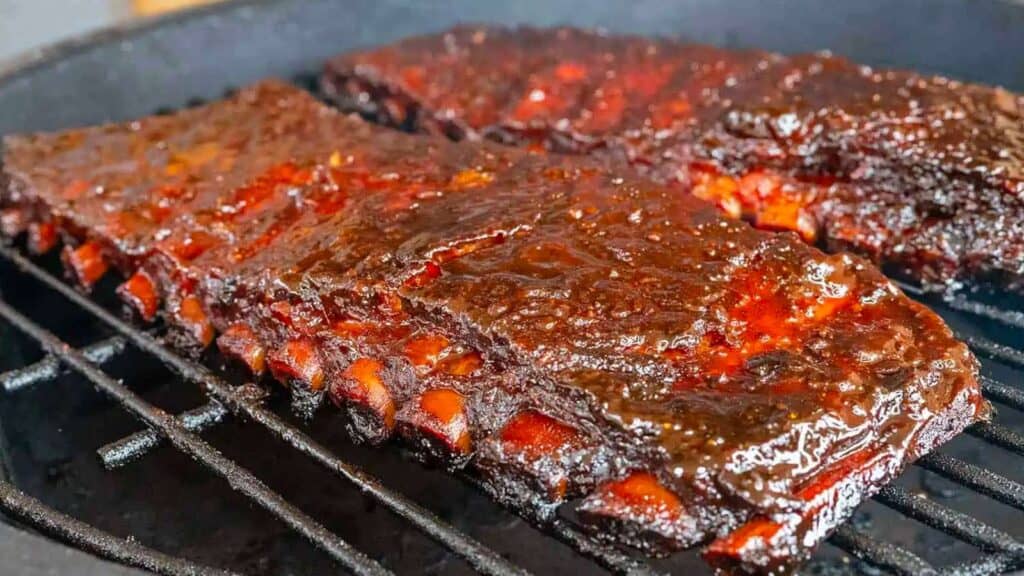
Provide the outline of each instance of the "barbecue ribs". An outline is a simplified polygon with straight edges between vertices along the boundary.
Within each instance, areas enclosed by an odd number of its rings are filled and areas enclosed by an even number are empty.
[[[709,542],[707,557],[719,567],[779,571],[801,559],[862,500],[904,467],[989,412],[976,383],[977,362],[935,314],[904,296],[874,268],[853,255],[827,256],[787,235],[765,233],[721,216],[713,205],[581,157],[527,153],[511,147],[403,134],[346,117],[292,87],[268,81],[203,107],[122,124],[5,138],[3,218],[7,235],[25,234],[30,248],[41,253],[62,242],[68,272],[86,289],[115,267],[127,278],[118,291],[142,319],[164,313],[181,340],[205,347],[215,340],[225,354],[312,397],[327,396],[343,409],[354,437],[373,442],[397,434],[425,457],[478,476],[495,497],[515,508],[550,515],[564,502],[605,537],[658,552]]]
[[[662,182],[680,182],[690,191],[763,228],[792,230],[832,251],[853,249],[930,288],[942,289],[973,277],[1021,291],[1024,283],[1024,99],[1007,91],[906,72],[875,70],[826,54],[788,57],[757,51],[733,51],[666,40],[606,35],[571,29],[457,28],[445,34],[410,39],[388,47],[341,56],[330,62],[322,79],[325,92],[343,105],[375,113],[381,120],[457,137],[487,137],[504,142],[626,159],[651,177]]]

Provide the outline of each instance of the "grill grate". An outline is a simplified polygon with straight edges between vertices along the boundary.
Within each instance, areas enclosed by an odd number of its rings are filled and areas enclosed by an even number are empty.
[[[388,574],[378,563],[359,552],[314,520],[290,504],[246,470],[225,457],[218,451],[195,435],[189,432],[175,419],[150,404],[95,366],[80,352],[74,349],[3,301],[0,301],[0,316],[21,332],[35,340],[48,352],[110,396],[149,426],[159,431],[176,447],[229,481],[234,488],[265,508],[326,552],[354,573],[363,576],[382,576]]]
[[[261,425],[292,447],[355,486],[485,574],[496,575],[527,574],[522,569],[355,466],[344,461],[303,432],[285,421],[264,406],[265,392],[255,384],[232,385],[199,362],[188,359],[163,346],[151,333],[135,328],[40,267],[11,246],[0,246],[0,255],[29,278],[53,290],[117,332],[116,336],[76,350],[0,298],[0,318],[38,343],[49,354],[37,363],[0,374],[0,390],[10,393],[57,378],[64,367],[86,378],[146,424],[149,428],[97,449],[108,469],[126,465],[166,441],[223,477],[236,489],[289,525],[355,574],[390,573],[271,490],[248,471],[221,454],[197,435],[233,414]],[[847,524],[831,537],[831,543],[877,568],[899,574],[942,574],[950,576],[996,574],[1024,566],[1024,542],[969,515],[916,496],[895,484],[882,489],[874,500],[895,511],[986,552],[978,560],[938,568],[903,547],[873,537]],[[0,482],[0,510],[99,555],[166,574],[225,574],[150,550],[130,540],[121,540],[46,507],[5,482]],[[200,386],[209,398],[208,403],[174,417],[151,405],[105,373],[99,366],[122,353],[129,344],[171,368],[177,375]],[[1024,510],[1024,485],[985,469],[939,452],[920,459],[916,465],[1010,506]],[[646,562],[596,541],[562,518],[527,518],[531,522],[616,574],[653,574],[661,572]],[[1024,314],[959,298],[941,301],[952,310],[977,316],[1014,328],[1024,327]],[[973,437],[1024,456],[1024,436],[997,423],[973,425],[968,431]],[[1024,368],[1024,352],[977,336],[961,335],[980,356]],[[984,376],[982,383],[987,398],[1024,411],[1024,390]],[[905,291],[924,300],[929,296],[908,285]]]
[[[103,557],[163,574],[197,576],[229,576],[230,572],[200,566],[150,549],[129,540],[122,540],[63,514],[57,512],[35,499],[21,492],[5,481],[0,481],[0,506],[6,512],[29,521],[36,527],[79,547]]]

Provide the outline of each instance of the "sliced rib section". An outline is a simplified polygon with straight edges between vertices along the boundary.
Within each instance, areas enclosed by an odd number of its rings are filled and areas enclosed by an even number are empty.
[[[1003,90],[909,72],[872,69],[829,54],[785,56],[755,51],[733,51],[666,40],[610,35],[572,29],[461,27],[443,34],[409,39],[390,46],[340,56],[328,64],[323,80],[324,91],[346,107],[359,109],[391,123],[437,133],[624,160],[656,180],[675,184],[764,229],[792,231],[833,251],[852,249],[936,290],[966,278],[991,280],[1020,291],[1024,277],[1024,119],[1021,96]]]

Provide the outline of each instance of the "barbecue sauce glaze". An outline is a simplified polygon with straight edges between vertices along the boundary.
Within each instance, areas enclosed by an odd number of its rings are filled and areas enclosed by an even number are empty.
[[[221,349],[258,373],[265,370],[310,398],[329,397],[348,414],[344,421],[358,440],[381,441],[397,433],[425,458],[473,471],[499,500],[545,516],[567,500],[607,538],[659,552],[715,539],[707,554],[719,566],[764,571],[788,568],[902,466],[988,413],[976,382],[977,362],[935,314],[904,296],[871,265],[852,255],[824,255],[792,235],[758,232],[689,194],[641,180],[599,161],[400,134],[339,115],[297,89],[269,81],[202,108],[123,124],[6,138],[4,211],[60,230],[69,268],[86,288],[112,266],[130,278],[120,289],[140,316],[151,317],[158,302],[184,342],[205,347],[218,333]]]

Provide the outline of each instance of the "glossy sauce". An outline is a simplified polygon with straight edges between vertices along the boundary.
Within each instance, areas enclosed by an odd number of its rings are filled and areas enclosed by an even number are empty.
[[[230,330],[221,346],[253,367],[263,360],[280,380],[325,393],[351,414],[350,426],[360,438],[377,442],[396,432],[452,466],[463,466],[478,445],[483,447],[476,465],[498,495],[521,506],[543,505],[641,471],[658,484],[651,497],[670,493],[689,511],[660,533],[671,545],[693,544],[755,515],[818,514],[801,494],[818,479],[835,486],[834,465],[863,450],[886,451],[900,465],[987,413],[976,382],[976,362],[933,312],[901,295],[874,267],[851,255],[826,256],[789,234],[766,234],[723,216],[710,204],[586,159],[529,153],[491,144],[475,145],[400,134],[339,115],[294,88],[266,82],[221,103],[137,123],[6,139],[5,169],[13,184],[6,203],[33,209],[131,274],[141,271],[158,287],[172,318],[202,345]],[[643,527],[649,514],[634,504],[606,508]],[[537,436],[536,452],[513,445],[524,434]],[[517,416],[537,412],[550,422],[526,426]],[[152,213],[169,195],[177,200],[157,219]],[[622,529],[623,540],[641,543],[639,531]],[[890,479],[896,468],[871,478],[873,483]],[[799,556],[804,548],[786,549],[780,555]]]
[[[1024,100],[1004,90],[909,72],[872,69],[829,54],[785,56],[757,51],[735,51],[658,39],[610,35],[575,29],[461,27],[442,34],[411,38],[383,48],[343,55],[328,64],[323,80],[324,90],[345,106],[356,106],[388,122],[393,110],[414,110],[412,124],[426,131],[471,138],[489,138],[538,150],[583,153],[610,161],[626,161],[655,180],[676,184],[765,229],[788,229],[831,250],[853,249],[938,290],[966,278],[993,280],[1019,290],[1024,272]],[[776,181],[758,192],[743,184],[753,176]]]

